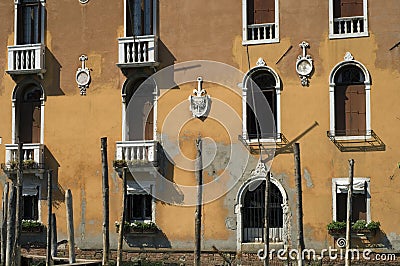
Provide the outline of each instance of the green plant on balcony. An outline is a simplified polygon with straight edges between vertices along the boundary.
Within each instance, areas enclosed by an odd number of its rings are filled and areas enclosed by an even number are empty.
[[[7,167],[11,169],[16,169],[18,165],[18,161],[14,160],[10,160],[9,162],[8,160]]]
[[[125,160],[114,160],[113,163],[113,167],[116,168],[120,168],[127,167],[127,161]]]
[[[137,222],[130,222],[132,223],[126,222],[124,224],[124,233],[154,233],[158,231],[158,228],[156,224],[152,222],[141,222],[135,221]],[[117,234],[118,233],[119,233],[120,226],[120,222],[116,221],[115,224]]]
[[[25,232],[42,232],[44,228],[44,226],[40,221],[34,220],[22,220],[22,231]]]
[[[353,233],[362,234],[368,234],[372,233],[373,234],[377,232],[379,230],[380,226],[380,222],[370,221],[372,222],[368,223],[364,220],[359,220],[354,223],[352,223],[351,230]],[[329,234],[333,235],[340,234],[345,234],[346,230],[346,222],[343,222],[333,221],[327,225],[327,228],[329,232]]]
[[[30,159],[26,160],[23,160],[23,168],[27,169],[31,169],[36,168],[37,164],[34,160]]]

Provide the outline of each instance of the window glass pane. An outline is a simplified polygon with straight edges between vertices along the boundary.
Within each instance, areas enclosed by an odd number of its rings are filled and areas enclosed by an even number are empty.
[[[36,195],[34,196],[24,196],[22,197],[23,203],[23,213],[22,218],[25,220],[38,220],[38,196]]]

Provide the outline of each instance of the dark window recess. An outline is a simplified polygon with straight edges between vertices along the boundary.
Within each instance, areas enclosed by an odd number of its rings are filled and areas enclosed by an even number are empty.
[[[262,181],[256,189],[247,191],[244,197],[244,201],[242,209],[242,223],[244,232],[243,233],[243,242],[253,242],[255,238],[261,239],[264,241],[263,235],[264,221],[265,190],[265,181]],[[271,183],[270,184],[270,204],[268,208],[268,220],[270,228],[283,228],[283,210],[282,208],[283,198],[277,186]]]
[[[126,36],[134,36],[153,35],[153,0],[127,0],[127,7]]]
[[[19,103],[19,137],[21,142],[26,143],[40,143],[41,111],[41,90],[36,87],[28,86],[24,91]]]
[[[259,73],[256,72],[251,78],[247,84],[247,122],[247,131],[249,139],[264,138],[272,138],[276,137],[277,104],[276,101],[276,82],[274,77],[269,71],[259,71]],[[265,107],[266,101],[269,105],[269,107]]]
[[[136,220],[151,220],[152,218],[152,196],[150,195],[143,195],[139,194],[137,195],[128,195],[127,200],[127,221],[132,222]]]
[[[366,194],[353,194],[352,203],[352,222],[356,222],[358,220],[367,220]],[[337,193],[336,196],[336,220],[338,221],[345,222],[347,218],[347,193]]]
[[[36,195],[26,195],[22,197],[23,205],[23,212],[22,219],[27,220],[38,220],[38,196]]]
[[[257,24],[274,23],[275,21],[275,0],[247,0],[247,21],[248,25]]]
[[[364,80],[364,76],[360,69],[356,67],[347,67],[340,71],[335,78],[335,135],[340,136],[360,136],[366,134],[366,100]]]
[[[30,44],[34,44],[41,43],[41,4],[39,0],[22,0],[20,4],[18,5],[17,10],[17,45]]]
[[[333,1],[334,9],[334,18],[349,17],[359,16],[363,16],[363,0],[331,0]]]
[[[153,93],[153,87],[149,83],[145,82],[145,79],[141,79],[136,82],[127,90],[126,95],[126,110],[127,136],[128,140],[153,140],[153,124],[154,114],[153,109],[154,105],[153,102],[154,98]],[[138,87],[141,90],[137,91]],[[139,87],[142,85],[144,87]],[[136,95],[133,97],[131,96]]]

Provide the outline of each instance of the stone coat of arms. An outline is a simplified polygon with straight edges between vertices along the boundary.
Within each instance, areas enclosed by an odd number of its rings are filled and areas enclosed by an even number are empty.
[[[189,96],[190,106],[190,111],[192,112],[193,116],[194,117],[198,117],[198,118],[207,116],[208,110],[209,112],[210,102],[210,96],[206,94],[206,92],[202,87],[202,83],[203,79],[200,77],[197,78],[198,85],[198,88],[193,90],[194,97],[193,95]]]

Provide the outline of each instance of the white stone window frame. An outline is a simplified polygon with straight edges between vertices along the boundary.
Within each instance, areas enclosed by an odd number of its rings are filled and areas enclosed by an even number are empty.
[[[345,60],[337,64],[332,70],[329,77],[329,91],[330,113],[330,136],[334,136],[336,140],[363,140],[371,138],[371,113],[370,100],[371,82],[370,75],[366,67],[361,63],[353,59],[352,55],[347,51],[345,58]],[[360,136],[335,136],[335,85],[335,77],[338,72],[341,68],[347,66],[354,66],[359,68],[363,73],[365,78],[364,83],[365,88],[366,114],[366,135]]]
[[[234,211],[236,215],[237,223],[237,239],[236,237],[237,243],[237,251],[240,252],[242,248],[242,245],[251,245],[255,243],[242,243],[243,235],[242,214],[241,212],[244,200],[245,194],[248,190],[248,187],[253,183],[258,183],[266,181],[266,176],[255,176],[257,177],[250,178],[241,186],[237,194],[236,199],[236,203]],[[266,173],[270,175],[270,183],[274,184],[278,188],[282,195],[283,201],[282,205],[283,213],[283,237],[284,235],[283,243],[286,244],[288,243],[288,236],[290,229],[290,218],[288,201],[288,197],[286,192],[284,188],[280,182],[276,179],[273,176],[269,171],[268,173]]]
[[[12,95],[12,144],[17,144],[17,137],[18,133],[17,126],[19,127],[17,124],[17,115],[19,115],[16,110],[20,100],[22,100],[18,98],[23,96],[20,91],[24,89],[28,85],[32,84],[37,87],[41,90],[41,99],[40,97],[41,105],[41,117],[40,140],[40,144],[44,144],[44,121],[45,115],[44,117],[45,105],[45,97],[46,99],[45,91],[41,84],[36,81],[32,79],[28,79],[19,83],[14,89]]]
[[[152,196],[152,206],[151,204],[152,209],[151,216],[151,220],[138,220],[138,221],[147,223],[150,222],[156,223],[156,200],[154,196],[155,192],[155,182],[153,181],[142,181],[138,182],[134,181],[128,181],[127,184],[127,194],[130,195],[148,195]]]
[[[370,200],[371,202],[370,182],[370,178],[366,177],[357,177],[353,178],[353,191],[355,188],[355,184],[364,182],[366,186],[365,190],[366,196],[366,211],[367,223],[371,222],[371,207]],[[348,186],[349,182],[347,177],[345,178],[332,178],[332,207],[333,221],[336,221],[337,219],[336,215],[337,211],[336,206],[336,199],[337,189],[338,185],[344,186]]]
[[[40,0],[41,8],[40,13],[41,11],[41,44],[44,44],[45,40],[45,36],[46,12],[46,0]],[[14,0],[14,45],[17,45],[18,29],[18,6],[23,2],[20,0]]]
[[[157,0],[152,0],[153,8],[152,12],[153,12],[152,22],[153,24],[153,34],[151,35],[157,36],[157,21],[158,15]],[[128,16],[127,18],[128,5],[127,0],[124,0],[124,37],[128,37],[127,34],[127,22]],[[145,36],[147,36],[146,34]]]
[[[273,43],[279,43],[279,0],[275,0],[275,23],[274,21],[275,27],[275,38],[266,40],[247,40],[248,32],[247,15],[247,0],[242,0],[242,24],[243,38],[242,45],[262,44]]]
[[[127,141],[127,126],[128,126],[126,122],[126,113],[129,102],[126,102],[127,90],[131,89],[129,88],[134,85],[136,81],[144,78],[148,78],[148,76],[144,75],[139,75],[134,78],[128,78],[123,84],[121,97],[122,95],[122,141]],[[158,100],[159,92],[157,84],[154,82],[155,86],[153,92],[153,141],[157,141],[157,120]]]
[[[358,37],[365,37],[369,36],[368,27],[368,0],[363,0],[363,24],[364,22],[363,28],[363,32],[361,33],[353,33],[335,34],[334,31],[334,8],[333,1],[335,0],[329,0],[329,39],[351,38]]]
[[[282,91],[280,78],[278,74],[271,68],[265,65],[261,65],[254,67],[249,71],[246,74],[243,80],[242,85],[242,138],[249,143],[256,143],[260,141],[265,143],[270,142],[279,142],[282,140],[279,137],[281,133],[281,91]],[[247,90],[246,85],[248,81],[252,74],[259,71],[267,71],[271,73],[275,79],[276,85],[275,84],[276,100],[276,126],[275,128],[278,138],[274,139],[275,138],[260,139],[254,138],[256,139],[249,139],[247,133]]]

